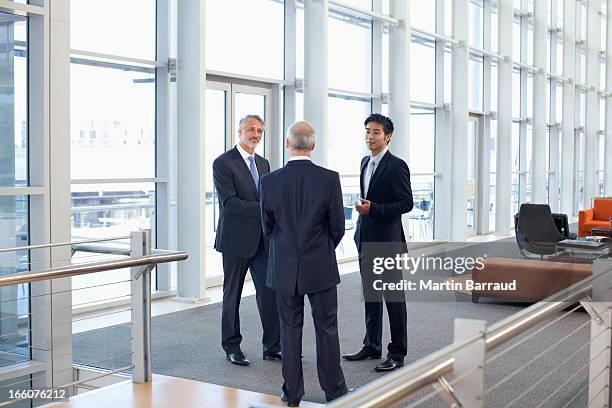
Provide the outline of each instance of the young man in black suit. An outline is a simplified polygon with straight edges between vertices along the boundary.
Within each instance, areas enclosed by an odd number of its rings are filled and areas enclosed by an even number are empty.
[[[400,291],[392,294],[372,289],[374,277],[371,266],[367,261],[373,256],[372,252],[377,243],[400,243],[389,247],[400,247],[402,252],[406,251],[406,242],[401,219],[402,214],[407,213],[413,208],[413,201],[409,168],[403,160],[393,155],[388,149],[394,129],[392,121],[388,117],[378,114],[372,114],[365,121],[365,142],[371,154],[362,158],[360,177],[361,196],[356,204],[356,209],[360,215],[356,225],[355,238],[360,260],[360,269],[364,293],[366,334],[363,341],[363,348],[356,353],[342,356],[351,362],[368,358],[380,358],[382,354],[383,304],[384,299],[387,309],[391,331],[391,337],[386,360],[375,367],[375,371],[391,371],[403,365],[407,350],[407,314],[404,293]],[[383,278],[392,281],[401,280],[401,271],[385,271]]]
[[[262,234],[259,200],[259,178],[270,171],[269,161],[254,153],[264,134],[264,123],[262,118],[256,115],[248,115],[240,120],[238,133],[239,141],[236,146],[218,157],[213,164],[213,174],[215,187],[218,194],[220,211],[214,249],[222,253],[224,274],[222,314],[222,346],[229,361],[235,365],[246,366],[250,364],[240,347],[242,336],[240,332],[239,309],[241,295],[247,270],[250,269],[256,292],[256,300],[263,329],[263,359],[280,359],[280,331],[274,291],[266,286],[267,266],[268,259],[266,243]]]
[[[270,246],[268,270],[268,285],[276,291],[278,308],[281,326],[282,370],[284,381],[281,399],[291,406],[298,406],[304,392],[304,385],[301,360],[304,307],[304,294],[309,296],[316,336],[317,366],[319,381],[328,402],[347,393],[344,377],[341,369],[337,319],[337,297],[336,286],[340,281],[335,253],[335,249],[344,235],[344,219],[342,195],[338,173],[316,165],[309,158],[315,144],[315,128],[307,122],[297,122],[291,126],[285,144],[290,156],[286,166],[261,178],[261,203],[262,223],[265,236],[270,238]]]

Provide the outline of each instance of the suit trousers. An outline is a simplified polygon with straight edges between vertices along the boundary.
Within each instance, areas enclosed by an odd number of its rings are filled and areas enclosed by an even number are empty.
[[[340,353],[337,318],[337,293],[336,286],[317,292],[308,294],[315,329],[317,360],[317,370],[320,385],[328,402],[348,393],[340,363]],[[281,326],[282,370],[284,382],[282,389],[289,401],[300,401],[304,393],[304,383],[302,367],[302,333],[304,314],[304,296],[296,294],[292,295],[277,293],[277,301]]]
[[[397,361],[402,361],[407,354],[407,312],[405,300],[405,295],[403,291],[380,291],[374,290],[372,285],[374,280],[371,269],[366,267],[364,261],[365,255],[360,253],[360,267],[364,296],[366,333],[363,342],[364,346],[377,351],[382,351],[383,311],[383,301],[387,309],[391,334],[391,341],[387,348],[387,357]],[[382,276],[376,276],[384,282],[400,282],[402,278],[402,273],[394,271],[385,271]]]
[[[256,301],[263,329],[263,354],[280,352],[280,330],[276,302],[275,291],[266,286],[267,266],[268,258],[262,238],[255,256],[248,258],[238,257],[222,253],[224,273],[222,315],[222,347],[227,354],[239,352],[242,339],[240,331],[240,325],[239,308],[242,291],[247,270],[250,269],[256,292]]]

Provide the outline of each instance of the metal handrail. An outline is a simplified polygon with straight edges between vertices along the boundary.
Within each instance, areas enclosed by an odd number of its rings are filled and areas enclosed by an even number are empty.
[[[74,245],[90,243],[103,242],[125,239],[130,239],[129,235],[125,236],[98,239],[92,240],[86,240],[66,242],[45,244],[34,245],[14,247],[10,248],[0,248],[0,253],[7,252],[12,252],[26,250],[38,249],[55,247],[62,246]]]
[[[458,350],[484,337],[486,352],[490,350],[523,332],[555,313],[567,307],[569,303],[573,303],[585,298],[593,288],[593,282],[598,276],[592,275],[557,293],[544,300],[529,307],[492,325],[484,332],[475,335],[459,343],[453,343],[411,364],[363,386],[328,405],[328,407],[339,408],[353,407],[370,408],[391,406],[397,403],[404,401],[417,391],[435,382],[440,377],[453,371],[454,359],[453,354]]]
[[[181,251],[169,251],[157,250],[151,255],[132,257],[125,259],[100,262],[77,265],[71,265],[38,271],[30,271],[0,276],[0,287],[45,280],[62,278],[125,268],[150,265],[184,260],[188,258],[187,252]]]

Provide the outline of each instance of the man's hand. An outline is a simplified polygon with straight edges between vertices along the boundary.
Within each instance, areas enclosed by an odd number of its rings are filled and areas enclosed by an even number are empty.
[[[369,212],[371,204],[371,201],[361,198],[360,197],[356,203],[355,202],[355,207],[358,213],[362,215],[367,215]]]

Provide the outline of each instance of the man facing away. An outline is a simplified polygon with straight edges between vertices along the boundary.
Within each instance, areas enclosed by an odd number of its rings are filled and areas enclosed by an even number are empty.
[[[254,152],[264,133],[264,120],[257,115],[248,115],[240,120],[238,132],[239,142],[234,148],[219,156],[213,163],[213,174],[215,187],[218,194],[220,211],[214,249],[222,253],[224,275],[222,313],[222,346],[229,361],[235,365],[246,366],[250,363],[240,348],[242,337],[240,331],[239,308],[241,295],[247,270],[250,269],[256,292],[256,300],[263,329],[263,358],[267,360],[272,359],[280,359],[280,337],[278,317],[274,291],[266,286],[267,264],[267,245],[262,234],[259,200],[259,178],[269,172],[270,166],[268,161]]]
[[[290,159],[284,167],[261,178],[261,210],[264,235],[270,238],[270,246],[267,284],[276,291],[281,330],[282,370],[284,381],[281,399],[291,406],[298,406],[304,392],[304,385],[301,356],[302,352],[302,333],[304,313],[304,295],[308,295],[316,334],[317,366],[319,381],[328,402],[347,393],[344,377],[340,364],[340,357],[337,318],[337,285],[340,281],[335,253],[335,249],[344,235],[344,220],[342,194],[338,173],[316,165],[309,159],[315,144],[315,128],[307,122],[297,122],[290,127],[285,143]]]
[[[388,149],[394,129],[393,123],[389,118],[379,114],[372,114],[365,121],[365,142],[371,154],[362,158],[360,177],[361,196],[356,204],[356,209],[359,214],[354,238],[359,253],[361,277],[364,295],[366,334],[363,341],[363,348],[356,353],[342,356],[351,362],[368,358],[381,358],[382,351],[383,307],[383,298],[386,304],[391,332],[391,337],[386,360],[375,367],[375,371],[390,371],[402,366],[407,352],[407,315],[404,292],[391,293],[372,290],[374,276],[370,265],[367,261],[373,256],[373,243],[400,243],[397,245],[377,246],[376,251],[384,250],[384,246],[396,250],[401,247],[402,252],[406,252],[406,241],[401,220],[401,215],[412,210],[413,202],[409,168],[403,160],[393,155]],[[385,271],[383,278],[389,281],[402,281],[401,271]]]

